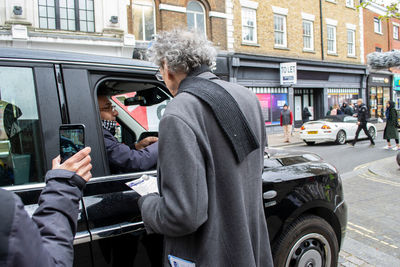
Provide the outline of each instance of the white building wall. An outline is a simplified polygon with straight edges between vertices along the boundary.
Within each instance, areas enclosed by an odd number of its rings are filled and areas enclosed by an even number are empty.
[[[133,35],[128,34],[127,15],[127,7],[129,4],[129,0],[94,0],[95,32],[93,33],[58,30],[39,29],[38,6],[38,0],[2,0],[0,3],[0,46],[27,48],[51,50],[66,51],[104,55],[126,57],[131,58],[135,44],[135,39]],[[13,14],[13,6],[22,6],[22,15],[18,16]],[[114,24],[110,22],[111,16],[118,16],[118,23]]]

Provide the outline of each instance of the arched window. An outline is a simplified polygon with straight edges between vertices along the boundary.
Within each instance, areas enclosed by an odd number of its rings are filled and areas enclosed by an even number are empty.
[[[153,0],[133,0],[133,29],[135,37],[138,40],[150,41],[155,33],[155,11],[154,4]]]
[[[199,2],[195,1],[191,1],[188,3],[187,10],[187,21],[189,30],[195,29],[199,32],[206,33],[205,16],[205,10],[204,8]]]

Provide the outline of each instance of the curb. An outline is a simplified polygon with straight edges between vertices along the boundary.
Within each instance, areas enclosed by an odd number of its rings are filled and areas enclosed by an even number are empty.
[[[368,171],[373,174],[379,176],[387,177],[396,178],[396,175],[393,174],[392,171],[388,172],[376,170],[375,169],[376,164],[378,164],[379,163],[375,162],[368,166]],[[381,162],[391,159],[389,160],[393,160],[393,168],[395,171],[395,172],[400,170],[400,169],[397,164],[395,156],[393,156],[378,160]],[[383,165],[386,163],[382,163],[378,165]],[[389,169],[392,170],[392,168]]]

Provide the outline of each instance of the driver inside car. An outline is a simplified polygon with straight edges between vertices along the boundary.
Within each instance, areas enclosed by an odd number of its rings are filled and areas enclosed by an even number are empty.
[[[150,169],[156,165],[158,157],[158,137],[147,137],[135,144],[135,149],[131,149],[128,145],[121,143],[115,138],[116,128],[118,112],[112,104],[105,92],[99,90],[98,97],[98,102],[104,137],[105,146],[111,173],[125,173],[139,171],[145,171]]]

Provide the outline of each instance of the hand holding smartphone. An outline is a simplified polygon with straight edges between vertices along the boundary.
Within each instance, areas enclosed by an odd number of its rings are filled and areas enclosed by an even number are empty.
[[[61,164],[66,160],[71,157],[79,151],[85,148],[85,136],[84,132],[85,126],[82,124],[71,124],[67,125],[61,125],[59,129],[60,146],[60,150]]]

